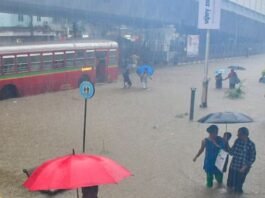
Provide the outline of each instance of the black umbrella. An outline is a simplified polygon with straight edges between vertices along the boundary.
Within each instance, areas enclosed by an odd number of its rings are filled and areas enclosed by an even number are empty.
[[[232,65],[228,67],[229,69],[240,70],[246,70],[244,67],[236,65]]]
[[[227,128],[227,124],[245,123],[249,123],[254,121],[252,118],[242,113],[232,112],[218,112],[216,113],[211,113],[205,116],[198,120],[198,122],[203,123],[221,124],[226,124],[226,130]]]

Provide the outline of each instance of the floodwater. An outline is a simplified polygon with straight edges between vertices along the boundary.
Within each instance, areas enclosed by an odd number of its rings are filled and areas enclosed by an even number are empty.
[[[250,135],[256,144],[257,150],[257,160],[245,183],[245,194],[240,197],[257,198],[265,197],[265,190],[264,186],[265,178],[265,137],[264,133],[265,123],[265,84],[259,84],[258,79],[262,70],[265,69],[265,55],[261,55],[248,58],[236,58],[228,60],[220,60],[211,63],[209,73],[212,79],[210,83],[208,103],[208,109],[200,109],[201,83],[203,75],[203,64],[187,65],[157,69],[153,79],[149,81],[150,90],[142,90],[137,76],[132,74],[133,84],[132,89],[122,89],[122,80],[111,84],[97,85],[95,97],[88,102],[88,106],[86,152],[105,155],[117,161],[133,172],[134,176],[127,179],[116,185],[106,185],[100,187],[100,198],[208,198],[212,197],[223,198],[238,197],[239,195],[227,193],[224,187],[215,187],[209,190],[205,188],[205,175],[202,169],[203,155],[193,164],[192,159],[199,148],[201,140],[206,136],[205,130],[207,126],[196,122],[189,122],[186,113],[189,109],[191,87],[197,87],[196,97],[195,120],[208,113],[227,110],[243,112],[254,118],[256,122],[247,125],[250,129]],[[49,93],[36,96],[0,101],[0,198],[45,198],[49,196],[38,193],[29,192],[21,186],[27,177],[22,172],[22,168],[30,168],[38,166],[44,161],[51,158],[71,153],[74,147],[77,153],[81,151],[82,145],[83,110],[84,102],[79,95],[78,89],[53,93]],[[232,100],[225,97],[225,93],[228,82],[224,82],[224,90],[214,90],[214,78],[213,74],[216,67],[225,67],[231,64],[238,64],[247,68],[247,71],[238,71],[239,78],[245,79],[244,84],[245,95],[243,99]],[[69,198],[76,197],[75,190],[55,196],[59,198]],[[228,129],[233,133],[232,143],[236,135],[236,130],[242,125],[229,125]],[[219,125],[222,134],[225,129],[225,125]]]

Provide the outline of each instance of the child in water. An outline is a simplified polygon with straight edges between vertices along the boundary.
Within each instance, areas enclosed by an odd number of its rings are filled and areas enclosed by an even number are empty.
[[[216,89],[222,89],[222,82],[223,80],[222,73],[218,73],[215,77],[216,83]]]

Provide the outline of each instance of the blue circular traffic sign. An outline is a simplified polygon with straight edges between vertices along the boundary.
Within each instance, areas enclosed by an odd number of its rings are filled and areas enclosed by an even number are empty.
[[[95,93],[95,89],[93,83],[92,83],[88,81],[85,81],[81,83],[80,86],[80,92],[81,96],[85,99],[89,99],[93,97]]]

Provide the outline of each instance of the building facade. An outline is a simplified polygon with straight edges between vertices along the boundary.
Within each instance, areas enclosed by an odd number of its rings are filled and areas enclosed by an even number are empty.
[[[101,32],[107,32],[106,25],[98,24],[92,24],[87,21],[83,20],[70,20],[66,18],[62,17],[49,17],[37,16],[18,14],[0,13],[0,45],[19,44],[30,42],[41,41],[61,41],[69,39],[83,39],[81,38],[88,39],[103,38],[106,36]]]
[[[54,40],[56,36],[56,32],[50,27],[53,27],[53,19],[49,17],[33,16],[18,14],[0,13],[0,44],[2,45],[16,43],[18,44],[21,43],[33,41],[37,41]]]
[[[29,27],[31,24],[31,16],[20,14],[14,14],[4,13],[0,13],[0,27]],[[52,18],[48,17],[34,16],[32,16],[32,20],[33,26],[41,26],[46,25],[52,23]]]
[[[265,1],[263,0],[229,0],[232,2],[240,5],[246,8],[250,9],[254,11],[265,15]]]

